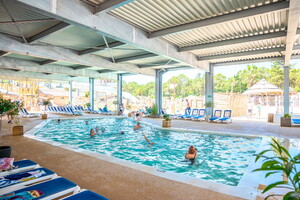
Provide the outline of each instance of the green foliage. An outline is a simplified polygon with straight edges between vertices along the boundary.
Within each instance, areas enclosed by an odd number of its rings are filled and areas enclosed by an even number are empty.
[[[166,121],[171,121],[170,115],[168,114],[164,114],[163,117]]]
[[[44,100],[43,103],[44,106],[46,106],[50,104],[50,101],[46,100]]]
[[[205,103],[205,107],[210,107],[210,108],[214,107],[214,102],[213,101],[209,101]]]
[[[10,102],[9,100],[4,99],[2,95],[0,95],[0,115],[2,116],[4,115],[12,109],[13,109],[15,105],[14,106],[14,102]]]
[[[89,91],[85,93],[85,97],[88,98],[90,96],[90,92]]]
[[[151,115],[153,116],[157,116],[158,114],[158,108],[156,104],[154,104],[151,111]]]
[[[291,118],[291,115],[289,113],[285,113],[284,116],[286,118]]]
[[[264,171],[269,172],[265,174],[265,178],[273,174],[282,173],[286,176],[288,181],[284,180],[280,180],[267,186],[263,191],[263,193],[267,192],[273,188],[284,188],[290,191],[284,195],[280,195],[272,194],[265,198],[267,199],[272,196],[283,196],[283,200],[295,200],[300,199],[300,172],[296,168],[296,164],[300,164],[300,154],[293,157],[290,155],[289,151],[273,138],[270,144],[270,149],[265,150],[256,155],[256,160],[263,159],[261,167],[252,171],[254,172],[259,171]],[[269,155],[271,151],[274,155]]]
[[[87,108],[91,106],[91,104],[90,103],[86,103],[85,106],[85,108]]]
[[[150,82],[146,84],[142,85],[140,85],[135,82],[130,82],[128,83],[124,82],[123,85],[123,90],[130,93],[135,96],[143,96],[154,97],[155,91],[155,84],[154,82]]]

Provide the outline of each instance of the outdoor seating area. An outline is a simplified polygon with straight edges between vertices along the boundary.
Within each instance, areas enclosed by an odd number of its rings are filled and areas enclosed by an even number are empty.
[[[98,200],[107,200],[107,198],[88,190],[82,189],[76,184],[62,177],[60,177],[54,172],[46,168],[41,167],[40,165],[30,160],[22,160],[13,162],[13,168],[0,172],[0,199],[4,197],[8,198],[17,198],[22,199],[32,195],[32,191],[37,191],[38,195],[38,199],[58,199],[77,200],[81,199]]]

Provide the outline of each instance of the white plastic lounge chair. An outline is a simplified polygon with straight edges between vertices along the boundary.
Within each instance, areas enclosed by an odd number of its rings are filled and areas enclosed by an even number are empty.
[[[8,185],[4,185],[5,182],[2,182],[0,178],[0,195],[1,195],[12,192],[13,191],[21,189],[32,184],[50,179],[57,177],[56,173],[55,173],[48,169],[44,168],[37,168],[35,169],[34,169],[5,176],[4,179],[9,181],[12,183],[5,183]],[[26,174],[28,174],[28,172],[42,172],[44,173],[39,176],[36,176],[36,178],[32,177],[34,176],[29,177],[23,176]],[[19,177],[23,177],[23,179],[21,178]]]
[[[210,118],[209,119],[209,123],[211,121],[215,121],[221,118],[222,114],[222,110],[215,110],[214,112],[214,116]]]
[[[0,172],[0,177],[7,176],[5,175],[13,174],[28,170],[33,169],[38,167],[40,166],[36,163],[30,160],[24,159],[25,160],[16,161],[12,164],[16,167],[14,169],[6,171]]]
[[[204,109],[199,109],[198,115],[194,117],[192,117],[192,120],[197,120],[204,121],[205,119],[206,114],[206,110]]]
[[[224,110],[223,118],[218,119],[217,122],[220,123],[218,122],[223,122],[232,123],[232,117],[231,119],[232,113],[232,111],[230,110]]]
[[[194,117],[198,116],[199,110],[200,109],[193,109],[190,115],[185,116],[182,118],[187,119],[192,119],[190,118]]]

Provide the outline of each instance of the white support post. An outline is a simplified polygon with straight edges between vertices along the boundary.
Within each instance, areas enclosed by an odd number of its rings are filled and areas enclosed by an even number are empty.
[[[205,102],[213,101],[214,91],[214,68],[213,64],[210,63],[209,68],[209,72],[206,72],[205,75]],[[209,108],[207,106],[206,109],[207,115],[213,115],[213,107]]]
[[[123,78],[122,74],[118,74],[117,79],[118,83],[117,81],[117,97],[118,105],[118,109],[119,111],[119,107],[122,103],[122,97],[123,99],[122,92],[122,78]]]
[[[163,71],[159,70],[156,70],[155,83],[155,103],[157,107],[158,111],[159,116],[160,115],[162,111],[162,98],[163,94],[162,87],[162,79]]]
[[[70,106],[73,106],[72,101],[73,103],[73,98],[72,91],[73,87],[72,86],[72,81],[69,81],[69,98],[70,104],[69,102]]]
[[[94,78],[89,78],[89,85],[90,99],[90,104],[91,110],[94,110]]]
[[[289,85],[290,87],[289,71],[290,67],[288,66],[284,66],[284,114],[287,113],[289,113],[289,108],[290,104],[289,97]]]

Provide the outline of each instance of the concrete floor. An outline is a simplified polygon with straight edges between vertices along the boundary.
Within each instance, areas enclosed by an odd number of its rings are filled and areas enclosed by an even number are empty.
[[[115,164],[102,160],[79,153],[41,142],[21,136],[11,136],[11,131],[12,125],[7,124],[7,121],[3,121],[2,131],[0,139],[0,145],[8,145],[12,146],[12,156],[17,160],[26,158],[34,161],[45,167],[55,171],[57,174],[77,183],[80,187],[94,191],[112,200],[123,200],[132,199],[130,200],[148,199],[179,200],[184,199],[188,200],[205,199],[234,200],[241,199],[235,197],[219,193],[214,191],[193,186],[179,182],[174,181]],[[281,128],[276,124],[269,124],[265,122],[259,122],[240,120],[236,120],[231,124],[219,124],[203,122],[194,122],[179,120],[172,120],[172,126],[178,128],[186,128],[206,130],[211,131],[232,132],[242,134],[283,136],[295,138],[299,137],[300,133],[300,128]],[[24,119],[23,122],[25,131],[29,131],[43,120],[37,119]],[[161,126],[161,119],[143,119],[143,121],[155,124]],[[96,117],[91,114],[84,117]]]

